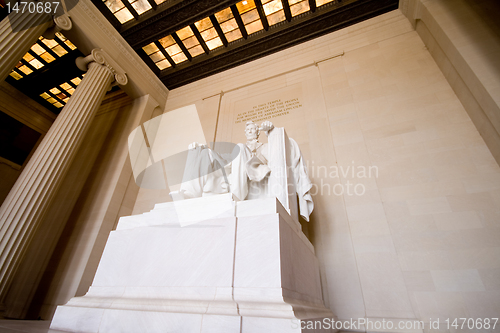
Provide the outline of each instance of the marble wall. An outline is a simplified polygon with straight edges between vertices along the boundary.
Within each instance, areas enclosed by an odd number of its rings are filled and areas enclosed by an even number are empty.
[[[486,0],[464,1],[430,0],[401,0],[400,7],[414,25],[417,32],[428,48],[431,54],[467,111],[496,160],[500,163],[500,78],[497,73],[500,66],[500,59],[496,56],[500,51],[500,24],[497,19],[500,14],[500,4],[496,1]]]
[[[314,197],[316,207],[308,226],[309,236],[315,246],[321,266],[325,302],[339,318],[416,318],[425,321],[458,317],[491,317],[500,312],[500,208],[500,169],[464,107],[418,33],[400,9],[171,91],[165,111],[196,103],[208,142],[214,135],[218,141],[242,141],[235,130],[238,113],[255,98],[255,105],[259,105],[263,96],[285,97],[288,90],[299,90],[303,105],[297,112],[270,118],[276,126],[285,126],[290,137],[295,138],[309,163],[311,178],[318,188]],[[133,210],[134,214],[150,211],[156,203],[166,200],[166,193],[140,189]]]

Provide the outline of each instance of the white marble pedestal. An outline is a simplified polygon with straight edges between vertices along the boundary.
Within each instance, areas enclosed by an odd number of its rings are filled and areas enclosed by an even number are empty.
[[[121,219],[116,231],[111,232],[93,283],[85,296],[72,298],[66,305],[58,307],[51,325],[52,329],[75,332],[180,332],[254,333],[271,332],[302,332],[299,320],[333,318],[333,313],[323,305],[318,263],[312,246],[300,229],[298,222],[294,221],[275,198],[236,202],[229,194],[155,205],[151,212]]]

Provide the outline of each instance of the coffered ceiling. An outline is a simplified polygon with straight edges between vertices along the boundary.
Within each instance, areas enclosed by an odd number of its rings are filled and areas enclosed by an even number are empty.
[[[398,8],[398,0],[203,0],[91,0],[169,89],[175,88],[289,47]]]

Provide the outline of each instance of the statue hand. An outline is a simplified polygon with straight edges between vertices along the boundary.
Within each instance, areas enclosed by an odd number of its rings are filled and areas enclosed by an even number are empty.
[[[188,150],[194,149],[198,147],[202,147],[202,149],[207,148],[207,146],[203,144],[201,144],[197,142],[194,142],[190,144],[189,143]]]
[[[269,121],[265,121],[261,124],[260,129],[260,130],[266,132],[266,136],[273,128],[274,130],[274,125]]]

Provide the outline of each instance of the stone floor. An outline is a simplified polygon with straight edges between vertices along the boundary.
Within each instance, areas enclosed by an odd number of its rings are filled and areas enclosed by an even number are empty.
[[[23,320],[16,320],[0,319],[0,333],[66,333],[62,331],[49,329],[50,321]],[[348,333],[346,332],[338,332],[341,333]]]
[[[62,333],[62,331],[49,329],[50,321],[23,320],[16,320],[0,319],[0,333],[58,333]]]
[[[50,321],[44,320],[20,320],[4,319],[0,319],[0,333],[70,333],[65,331],[52,330],[49,328],[50,324]],[[340,333],[348,333],[346,332],[337,332]]]

